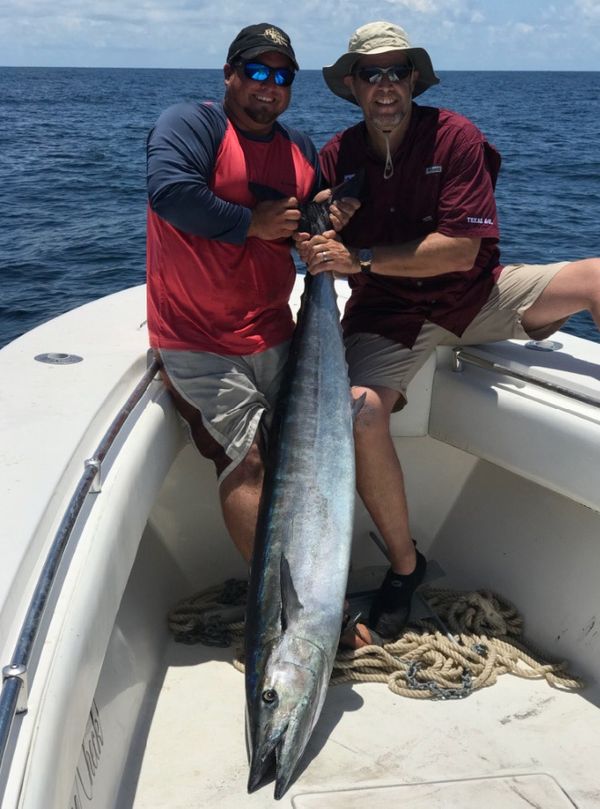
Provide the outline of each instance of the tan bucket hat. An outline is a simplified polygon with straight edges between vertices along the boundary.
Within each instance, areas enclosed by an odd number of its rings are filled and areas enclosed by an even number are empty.
[[[354,66],[361,56],[398,51],[404,51],[419,74],[413,93],[413,97],[422,93],[430,87],[439,83],[439,78],[435,75],[430,57],[425,49],[411,46],[407,34],[401,27],[389,22],[377,21],[364,24],[353,33],[349,41],[348,52],[342,55],[333,65],[324,67],[323,72],[325,81],[333,93],[344,99],[356,104],[356,100],[350,89],[344,82],[344,77],[350,74]]]

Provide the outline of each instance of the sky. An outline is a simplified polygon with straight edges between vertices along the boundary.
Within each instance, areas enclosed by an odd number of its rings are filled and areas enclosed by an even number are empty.
[[[159,68],[222,68],[229,43],[243,26],[264,21],[277,24],[290,34],[301,67],[312,69],[331,63],[346,50],[350,34],[359,26],[373,20],[388,20],[405,27],[412,44],[427,48],[437,70],[600,70],[600,0],[566,0],[548,4],[547,0],[339,0],[264,0],[254,5],[245,0],[230,0],[220,3],[195,0],[0,0],[0,66],[154,67]]]

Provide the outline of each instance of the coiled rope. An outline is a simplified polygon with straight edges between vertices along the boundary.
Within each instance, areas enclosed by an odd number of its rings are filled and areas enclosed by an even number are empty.
[[[493,685],[500,675],[507,673],[526,679],[545,679],[552,687],[575,691],[583,686],[581,680],[569,674],[566,662],[551,661],[522,640],[523,620],[514,606],[494,593],[485,590],[466,592],[431,588],[418,591],[439,621],[424,620],[413,623],[398,638],[381,645],[369,645],[355,650],[339,649],[335,659],[331,682],[337,684],[352,682],[384,682],[393,693],[412,698],[456,699],[465,697],[474,690]],[[244,630],[243,619],[247,588],[246,582],[233,579],[182,601],[168,614],[169,628],[178,642],[225,646],[242,641]],[[237,670],[244,671],[242,652],[237,650],[232,663]],[[442,633],[435,624],[444,622],[449,632]]]

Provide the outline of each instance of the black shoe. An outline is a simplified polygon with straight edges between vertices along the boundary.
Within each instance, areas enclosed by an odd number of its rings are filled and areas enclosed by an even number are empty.
[[[415,569],[411,574],[404,575],[392,573],[391,567],[387,572],[383,582],[376,595],[370,611],[368,626],[373,629],[384,638],[392,638],[397,637],[408,622],[412,597],[415,591],[424,579],[427,563],[425,557],[417,550],[417,561]]]

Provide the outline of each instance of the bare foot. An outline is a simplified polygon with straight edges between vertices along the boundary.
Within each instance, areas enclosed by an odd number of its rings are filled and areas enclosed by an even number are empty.
[[[372,640],[370,632],[366,625],[359,623],[348,628],[341,634],[339,643],[340,647],[351,649],[358,649],[372,644]]]
[[[339,646],[343,648],[354,649],[358,649],[372,644],[372,637],[369,629],[365,624],[359,623],[357,619],[353,620],[348,613],[349,607],[349,603],[345,600],[344,607],[345,615],[339,642]]]

